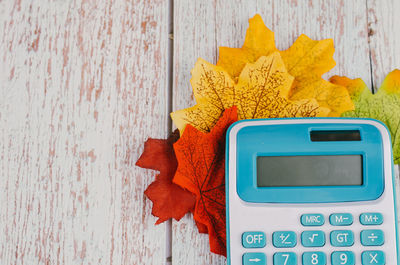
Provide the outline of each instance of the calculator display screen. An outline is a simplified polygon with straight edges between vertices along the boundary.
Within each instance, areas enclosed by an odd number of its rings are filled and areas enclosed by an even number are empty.
[[[261,156],[257,157],[257,187],[302,186],[336,186],[363,185],[362,155],[322,155],[320,156]]]

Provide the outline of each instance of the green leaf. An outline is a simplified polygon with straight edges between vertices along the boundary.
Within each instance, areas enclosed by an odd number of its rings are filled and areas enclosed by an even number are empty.
[[[336,76],[332,77],[330,82],[345,86],[347,88],[355,106],[355,110],[346,112],[342,114],[342,117],[350,117],[369,118],[376,119],[384,123],[388,128],[391,134],[394,164],[400,164],[400,80],[400,70],[396,69],[387,76],[376,94],[372,94],[365,83],[360,79],[355,79],[353,80],[346,77],[342,77]]]

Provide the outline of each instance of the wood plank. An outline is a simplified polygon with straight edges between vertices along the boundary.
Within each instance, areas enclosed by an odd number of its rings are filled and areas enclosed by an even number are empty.
[[[400,19],[399,15],[400,9],[400,1],[392,0],[385,0],[379,1],[367,0],[368,14],[369,41],[370,45],[371,68],[373,84],[372,85],[377,90],[388,73],[395,69],[395,68],[400,69]]]
[[[395,69],[400,69],[400,28],[397,26],[400,25],[400,18],[398,15],[400,12],[400,1],[390,0],[375,1],[367,0],[369,37],[370,52],[371,64],[370,63],[371,77],[372,75],[370,86],[376,93],[384,79],[388,73]],[[396,166],[396,179],[397,205],[400,206],[400,185],[399,166]],[[398,216],[398,222],[400,225],[400,217]]]
[[[1,149],[0,170],[0,230],[2,234],[0,241],[0,264],[163,264],[165,260],[165,229],[163,225],[154,227],[155,218],[150,215],[151,204],[142,193],[154,176],[154,172],[138,168],[134,165],[143,148],[143,142],[148,137],[166,137],[168,128],[166,66],[168,26],[167,0],[153,1],[151,5],[146,1],[47,1],[0,1],[0,86],[1,90],[0,111]]]
[[[325,76],[329,77],[334,74],[345,75],[352,78],[362,77],[366,82],[370,82],[369,59],[366,55],[369,51],[368,41],[366,4],[364,0],[352,1],[291,1],[287,0],[283,1],[264,0],[254,1],[187,1],[179,0],[175,2],[174,53],[174,89],[173,106],[174,110],[185,108],[194,105],[190,83],[190,71],[199,56],[215,64],[217,57],[217,46],[240,47],[244,40],[246,30],[248,26],[248,19],[257,13],[261,14],[267,26],[275,32],[276,44],[279,49],[287,49],[299,35],[303,33],[314,39],[333,38],[335,42],[336,52],[334,57],[337,63],[336,67]],[[225,264],[225,258],[209,253],[208,239],[206,235],[199,235],[191,217],[187,216],[179,222],[173,222],[173,264]]]

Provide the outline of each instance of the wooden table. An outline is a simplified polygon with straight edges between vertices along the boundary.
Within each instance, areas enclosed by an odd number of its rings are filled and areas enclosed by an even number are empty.
[[[198,235],[191,216],[154,227],[156,219],[151,214],[151,203],[142,193],[153,179],[155,172],[138,168],[134,165],[143,148],[143,143],[147,137],[165,138],[171,130],[170,111],[194,105],[190,83],[190,71],[199,56],[215,64],[218,54],[218,46],[238,47],[242,45],[249,18],[260,12],[267,26],[275,32],[278,49],[287,49],[302,32],[314,39],[333,38],[336,46],[335,58],[337,65],[326,77],[338,74],[353,78],[360,77],[375,91],[388,73],[395,68],[400,68],[400,0],[331,0],[327,1],[275,0],[182,0],[124,1],[56,0],[52,1],[2,0],[0,4],[0,126],[1,132],[0,151],[0,264],[165,264],[167,259],[174,264],[225,264],[225,258],[210,254],[207,235]]]

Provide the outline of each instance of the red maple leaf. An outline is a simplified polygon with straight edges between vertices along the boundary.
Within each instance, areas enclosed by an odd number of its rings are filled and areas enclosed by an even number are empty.
[[[191,125],[187,125],[182,136],[174,145],[175,152],[178,162],[178,167],[173,182],[188,190],[196,195],[196,203],[194,211],[194,220],[198,223],[203,224],[202,229],[206,227],[209,235],[210,249],[214,253],[226,256],[225,191],[225,136],[227,128],[234,122],[237,121],[237,108],[233,107],[226,110],[223,115],[209,133],[204,133],[198,130]]]
[[[152,214],[159,218],[155,224],[159,224],[171,218],[173,218],[179,221],[185,214],[193,210],[195,203],[195,197],[192,193],[173,183],[172,180],[177,168],[177,162],[174,150],[173,149],[173,144],[178,140],[179,136],[178,131],[174,131],[168,139],[155,139],[149,138],[145,143],[144,150],[141,156],[135,164],[140,167],[157,170],[161,173],[156,176],[156,180],[148,186],[144,193],[153,203]]]

